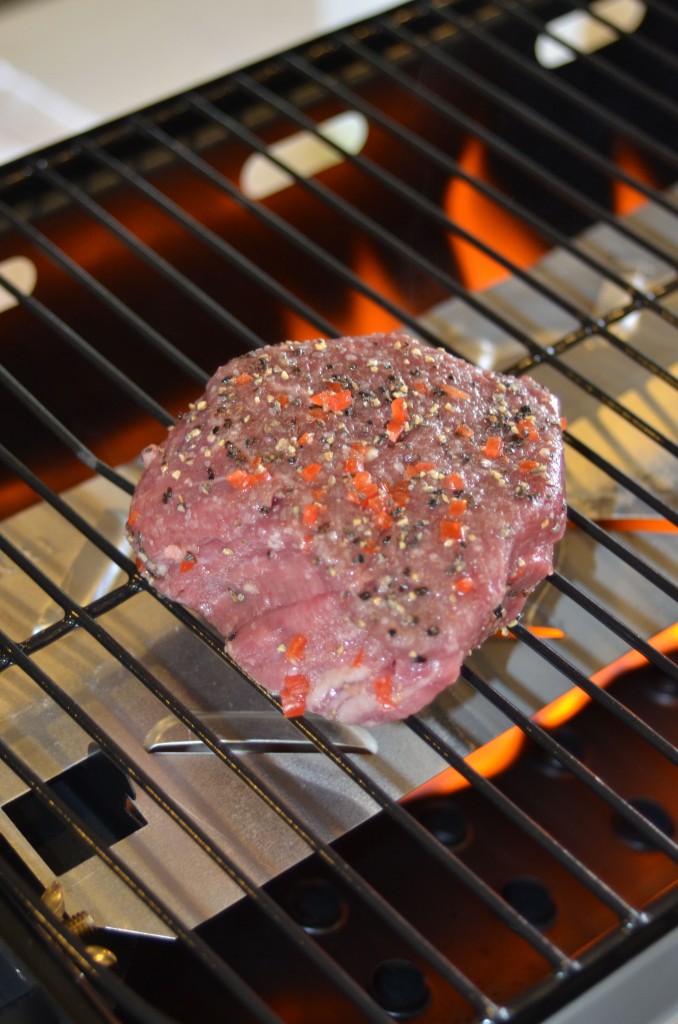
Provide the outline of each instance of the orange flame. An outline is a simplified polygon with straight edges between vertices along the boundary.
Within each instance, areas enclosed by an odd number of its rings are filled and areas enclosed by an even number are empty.
[[[615,162],[619,168],[636,179],[643,184],[654,187],[656,183],[649,170],[648,166],[639,153],[624,140],[619,140],[615,147]],[[647,197],[625,182],[614,179],[611,186],[612,190],[612,207],[615,213],[622,215],[630,215],[648,202]]]
[[[549,247],[541,238],[505,207],[488,198],[463,179],[452,177],[449,182],[443,201],[445,213],[457,225],[521,268],[528,268],[547,252]],[[457,264],[462,282],[470,290],[484,290],[511,276],[510,272],[471,243],[451,234],[448,241]],[[459,160],[460,167],[467,173],[484,182],[491,182],[486,147],[479,139],[469,138],[464,145]]]
[[[490,778],[509,768],[520,753],[526,740],[525,733],[517,726],[513,726],[494,739],[471,753],[465,759],[468,764],[486,778]],[[591,698],[582,690],[575,687],[546,705],[533,716],[533,720],[543,728],[553,729],[563,724],[590,702]],[[469,787],[470,783],[451,766],[407,795],[407,800],[434,795],[448,795]],[[605,687],[622,674],[637,669],[648,663],[643,655],[633,648],[590,676],[591,681],[600,687]],[[678,649],[678,622],[652,637],[649,642],[658,652],[667,653]]]

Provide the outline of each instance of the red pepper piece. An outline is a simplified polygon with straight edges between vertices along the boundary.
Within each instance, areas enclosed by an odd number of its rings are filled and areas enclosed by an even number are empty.
[[[190,571],[196,567],[197,562],[195,557],[192,553],[188,552],[184,558],[180,563],[179,568],[180,572],[183,573]]]
[[[431,462],[420,461],[412,465],[407,466],[405,472],[406,477],[408,480],[415,476],[433,469],[435,468],[435,464]]]
[[[246,372],[242,372],[239,376],[235,378],[235,385],[243,385],[251,383],[254,379],[253,376]]]
[[[456,437],[457,436],[466,438],[470,438],[474,436],[474,431],[469,427],[465,424],[459,424],[455,430]]]
[[[474,580],[468,576],[462,576],[456,581],[455,588],[457,592],[461,595],[468,593],[474,588]]]
[[[460,401],[466,401],[470,400],[470,396],[467,392],[448,384],[443,383],[440,386],[443,391],[450,396]]]
[[[350,407],[352,403],[352,394],[350,390],[345,390],[337,391],[327,390],[311,396],[310,400],[312,404],[326,408],[334,412],[340,412]]]
[[[300,475],[307,482],[311,482],[315,480],[322,468],[321,464],[317,463],[311,463],[303,468]]]
[[[490,435],[487,440],[483,449],[484,456],[490,459],[499,459],[503,450],[503,439],[498,435]]]
[[[320,510],[318,504],[310,503],[305,506],[303,510],[302,517],[303,523],[308,526],[316,525]]]
[[[287,660],[295,661],[301,658],[307,645],[308,641],[307,637],[302,635],[295,635],[290,642],[284,655]]]
[[[407,417],[405,400],[402,398],[397,398],[392,401],[391,406],[391,419],[387,425],[386,428],[389,439],[393,442],[397,441],[404,427]]]
[[[390,674],[386,673],[376,679],[373,685],[376,697],[380,705],[386,709],[392,708],[396,705],[393,696],[393,679]]]
[[[457,472],[452,472],[445,478],[444,482],[445,486],[453,491],[463,491],[465,487],[465,482],[463,476]]]
[[[295,673],[284,677],[283,685],[280,693],[284,716],[289,717],[295,717],[303,714],[306,709],[306,700],[310,687],[310,682],[307,676],[300,673]]]
[[[520,435],[522,437],[532,441],[539,441],[540,437],[533,419],[526,418],[517,423],[517,428]]]
[[[455,498],[451,500],[447,508],[447,514],[452,517],[457,518],[462,517],[467,508],[467,500]]]
[[[440,524],[440,536],[441,540],[457,540],[461,538],[462,534],[462,527],[460,522],[456,520],[443,520]]]
[[[519,464],[518,468],[520,475],[528,475],[538,468],[539,464],[537,460],[522,460]]]
[[[226,478],[233,488],[240,490],[246,490],[255,485],[259,474],[252,473],[241,469],[237,469],[228,474]],[[265,475],[261,474],[262,478]]]

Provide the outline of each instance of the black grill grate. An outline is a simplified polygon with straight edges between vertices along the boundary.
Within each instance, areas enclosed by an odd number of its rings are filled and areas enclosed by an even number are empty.
[[[570,454],[621,493],[622,521],[642,519],[661,538],[678,526],[675,425],[654,405],[656,388],[675,389],[677,194],[671,190],[677,159],[671,116],[675,114],[677,18],[671,9],[649,0],[641,29],[608,47],[548,71],[534,57],[536,34],[554,35],[546,23],[582,3],[414,3],[8,167],[0,183],[0,260],[20,252],[39,267],[35,294],[27,294],[1,271],[0,284],[17,304],[1,314],[7,325],[2,383],[12,427],[1,450],[5,510],[13,512],[39,499],[121,571],[126,581],[83,603],[10,536],[0,535],[1,564],[61,608],[61,616],[27,635],[2,634],[3,675],[18,671],[90,736],[91,741],[243,891],[256,916],[321,978],[305,1019],[251,973],[241,976],[206,936],[183,919],[61,799],[12,743],[0,738],[0,757],[9,770],[170,929],[200,975],[209,976],[239,1021],[317,1019],[317,1005],[336,1004],[337,1020],[391,1020],[365,975],[295,919],[43,666],[40,655],[79,630],[175,715],[292,831],[360,908],[421,966],[433,996],[411,1015],[423,1021],[541,1020],[554,1001],[672,924],[677,873],[645,902],[635,900],[591,866],[575,843],[570,848],[508,789],[467,762],[444,730],[424,716],[403,725],[469,783],[472,796],[507,821],[610,912],[598,939],[579,948],[515,907],[464,851],[437,841],[408,805],[396,802],[361,762],[339,751],[315,724],[293,722],[452,886],[462,886],[515,956],[527,958],[524,983],[516,990],[516,971],[491,985],[466,957],[456,961],[429,928],[406,914],[337,846],[308,824],[302,809],[273,791],[253,761],[231,753],[168,684],[116,639],[106,617],[147,590],[129,558],[59,492],[93,473],[128,495],[133,489],[127,469],[142,443],[159,434],[205,381],[211,365],[294,331],[334,335],[402,323],[426,341],[456,349],[428,313],[449,300],[515,345],[505,368],[542,375],[596,415],[606,409],[622,440],[572,426],[565,435]],[[5,941],[74,1020],[161,1020],[175,1015],[160,998],[154,1006],[142,987],[97,964],[85,942],[40,900],[37,880],[0,856],[0,917]],[[658,628],[674,623],[678,577],[674,558],[617,532],[619,522],[571,503],[571,529],[614,568],[615,578],[602,591],[591,590],[587,567],[568,564],[550,579],[549,594],[575,606],[589,630],[636,650],[665,682],[665,693],[678,684],[677,641],[661,648],[609,592],[635,586],[656,596],[666,620]],[[616,815],[652,856],[678,863],[678,845],[659,822],[508,694],[501,680],[471,661],[462,678],[470,690],[596,798],[599,814]],[[607,720],[658,754],[669,780],[678,761],[673,728],[656,725],[615,694],[599,687],[574,639],[561,648],[517,624],[513,633],[526,663],[581,691]],[[451,178],[537,238],[544,256],[555,248],[586,275],[617,291],[602,313],[562,287],[536,257],[521,260],[510,245],[457,220],[443,198]],[[345,110],[358,112],[370,129],[364,151],[329,143],[338,164],[309,179],[269,148],[275,140],[303,130],[318,141],[324,118]],[[495,285],[469,283],[468,258],[450,243],[451,237],[494,259],[493,275],[516,282],[560,327],[544,341],[529,319],[495,298]],[[247,156],[264,155],[292,178],[290,187],[265,199],[249,198],[238,174]],[[656,280],[581,243],[591,224],[611,230],[619,245],[662,268]],[[612,196],[623,186],[662,215],[662,228],[619,213]],[[623,454],[646,442],[667,471],[637,480]],[[159,599],[182,628],[231,664],[212,634],[183,610]],[[650,382],[650,400],[639,404],[616,384],[617,363]],[[483,146],[485,172],[466,160],[468,142]],[[35,946],[14,926],[18,916],[40,936]],[[367,271],[356,254],[366,244],[379,272]],[[597,380],[587,345],[607,363]],[[278,710],[280,704],[251,680],[242,680]],[[629,144],[635,157],[629,166],[617,156]],[[630,318],[650,319],[634,334]]]

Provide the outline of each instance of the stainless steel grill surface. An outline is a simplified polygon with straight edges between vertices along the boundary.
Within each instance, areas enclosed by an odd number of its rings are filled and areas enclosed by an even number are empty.
[[[408,5],[215,82],[0,170],[0,312],[4,427],[0,452],[0,1021],[368,1021],[474,1022],[669,1021],[678,1005],[671,963],[677,942],[678,686],[677,174],[678,14],[664,0],[439,2]],[[522,621],[467,660],[461,679],[421,716],[370,730],[282,716],[278,701],[238,671],[205,625],[150,591],[137,573],[123,535],[141,447],[158,440],[219,364],[249,347],[295,338],[402,329],[482,365],[533,376],[559,395],[565,412],[569,524],[553,576],[539,589]]]

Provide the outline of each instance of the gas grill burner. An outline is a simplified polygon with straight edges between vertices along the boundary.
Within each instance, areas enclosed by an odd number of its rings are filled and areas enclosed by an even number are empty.
[[[5,168],[0,173],[0,308],[4,434],[0,457],[0,640],[0,1019],[13,1021],[342,1022],[402,1020],[450,1024],[611,1021],[661,1024],[675,1018],[678,875],[678,561],[677,301],[678,205],[675,132],[678,14],[663,0],[438,2],[416,2],[288,52]],[[148,591],[130,558],[123,528],[143,446],[158,440],[219,364],[247,348],[291,338],[388,331],[397,327],[485,366],[532,375],[561,396],[566,417],[569,526],[552,576],[533,597],[523,620],[468,659],[460,680],[420,716],[371,730],[281,715],[279,703],[236,669],[205,624]]]

